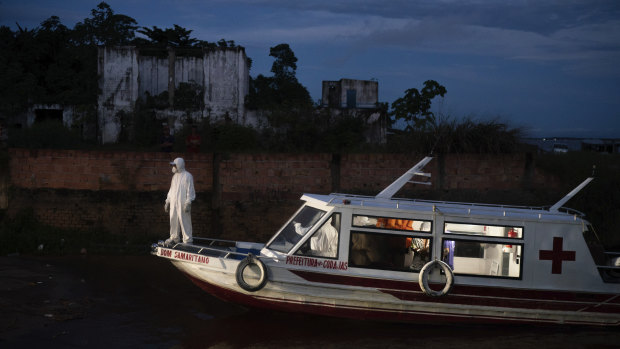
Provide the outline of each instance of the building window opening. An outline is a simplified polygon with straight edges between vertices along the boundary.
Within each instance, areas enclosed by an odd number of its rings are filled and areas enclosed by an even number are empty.
[[[346,98],[347,108],[356,108],[357,104],[356,101],[357,97],[356,94],[356,90],[352,89],[349,89],[345,92],[347,93]]]
[[[62,122],[63,120],[63,110],[61,109],[35,109],[35,122],[38,123],[51,121],[58,122]]]

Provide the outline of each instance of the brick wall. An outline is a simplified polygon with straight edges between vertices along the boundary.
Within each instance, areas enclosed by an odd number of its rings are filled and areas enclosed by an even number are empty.
[[[81,151],[75,150],[43,150],[9,149],[9,161],[11,184],[21,188],[36,189],[40,188],[86,190],[126,190],[149,191],[167,190],[170,184],[171,175],[169,162],[173,160],[178,154],[146,152]],[[191,168],[197,190],[204,191],[212,191],[212,154],[191,154],[185,157],[186,167]]]
[[[276,231],[300,204],[299,198],[304,192],[326,194],[334,191],[375,195],[421,159],[423,155],[384,154],[182,154],[100,151],[9,149],[9,172],[12,189],[9,201],[9,215],[31,207],[39,219],[45,223],[60,227],[85,229],[98,226],[114,233],[155,235],[165,239],[168,229],[167,216],[163,211],[163,205],[172,175],[169,162],[179,155],[185,159],[187,169],[194,177],[197,199],[191,209],[195,234],[256,241],[264,241]],[[499,155],[450,155],[433,159],[424,170],[432,174],[432,187],[407,185],[405,193],[417,196],[427,191],[442,192],[470,190],[482,193],[553,185],[556,180],[536,170],[531,154]]]

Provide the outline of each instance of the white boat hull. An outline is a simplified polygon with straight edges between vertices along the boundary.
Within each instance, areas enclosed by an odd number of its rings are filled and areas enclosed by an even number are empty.
[[[269,280],[263,288],[254,292],[244,290],[236,282],[236,269],[241,261],[228,258],[209,257],[206,261],[199,254],[192,257],[174,257],[174,250],[159,247],[156,254],[171,259],[173,264],[193,282],[204,290],[220,299],[252,307],[361,319],[373,319],[395,321],[430,322],[535,323],[620,326],[620,297],[612,294],[598,294],[501,288],[456,286],[448,296],[437,298],[427,296],[419,287],[417,280],[408,281],[372,278],[296,269],[266,261],[269,272]]]

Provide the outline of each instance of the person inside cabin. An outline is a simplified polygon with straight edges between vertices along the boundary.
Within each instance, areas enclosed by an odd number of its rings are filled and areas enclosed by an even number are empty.
[[[180,234],[181,232],[183,243],[192,243],[191,204],[195,197],[193,177],[189,172],[185,170],[185,161],[181,158],[177,158],[171,163],[173,176],[170,188],[165,201],[165,212],[169,212],[170,218],[170,238],[165,241],[166,246],[175,243],[179,243],[181,239]]]
[[[385,236],[363,232],[351,232],[351,246],[349,254],[349,266],[360,267],[371,267],[380,268],[385,267],[385,261],[389,258],[390,254],[388,248],[388,244]]]
[[[454,270],[454,259],[455,241],[453,240],[445,240],[443,246],[442,261],[448,264],[451,269]]]
[[[328,257],[336,257],[337,253],[338,239],[338,231],[332,224],[332,218],[329,218],[317,232],[311,237],[310,242],[310,249],[312,254],[317,256]]]
[[[379,228],[393,229],[400,230],[413,230],[413,221],[404,219],[384,218],[376,218],[376,226]]]
[[[421,270],[426,263],[430,261],[429,244],[430,239],[415,238],[411,238],[411,249],[413,252],[413,257],[410,269],[417,271]]]

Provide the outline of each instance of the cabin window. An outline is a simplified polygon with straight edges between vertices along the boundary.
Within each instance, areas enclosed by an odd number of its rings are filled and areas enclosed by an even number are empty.
[[[273,240],[267,247],[273,250],[279,251],[287,254],[305,235],[323,216],[327,212],[308,206],[304,206],[289,222]]]
[[[408,231],[431,232],[431,222],[429,221],[418,220],[398,218],[382,217],[359,215],[353,215],[353,226],[358,227],[387,229]]]
[[[521,278],[521,268],[522,244],[512,244],[472,241],[443,239],[442,260],[448,264],[453,270],[455,274],[510,278]]]
[[[349,257],[348,263],[349,267],[367,268],[399,271],[418,272],[431,258],[431,238],[406,235],[385,234],[355,231],[352,231],[350,240]]]
[[[451,234],[475,235],[516,239],[523,239],[523,227],[487,225],[456,223],[445,223],[445,233]]]
[[[316,256],[326,258],[338,258],[338,250],[340,226],[341,217],[340,213],[336,213],[326,220],[320,228],[316,230],[314,234],[305,242],[295,254],[297,255]]]

